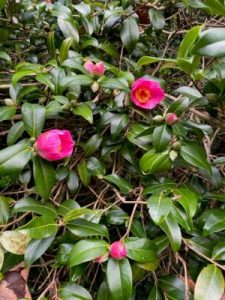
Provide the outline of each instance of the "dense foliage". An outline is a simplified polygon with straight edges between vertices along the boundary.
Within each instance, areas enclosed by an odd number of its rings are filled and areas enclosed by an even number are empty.
[[[13,268],[29,268],[28,286],[33,299],[130,300],[134,299],[167,300],[220,300],[224,295],[225,225],[224,133],[225,87],[225,5],[223,0],[144,1],[130,0],[60,0],[56,1],[16,0],[0,0],[0,119],[1,123],[0,178],[0,266],[2,274],[1,288]],[[17,298],[29,298],[29,291],[18,294],[17,288],[10,288]]]

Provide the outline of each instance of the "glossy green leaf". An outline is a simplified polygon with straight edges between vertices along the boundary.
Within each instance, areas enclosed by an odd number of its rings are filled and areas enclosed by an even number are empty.
[[[192,47],[199,35],[201,31],[202,27],[203,26],[197,26],[193,27],[187,32],[180,45],[178,51],[178,55],[177,53],[178,58],[186,58],[190,56],[190,54]]]
[[[31,157],[31,150],[28,145],[26,140],[23,140],[25,141],[19,143],[0,150],[0,175],[3,176],[11,174],[18,174],[26,165],[29,161]]]
[[[10,206],[9,206],[13,199],[9,198],[10,197],[5,197],[2,195],[0,195],[0,225],[7,224],[8,218],[9,220],[10,212]]]
[[[72,38],[70,38],[70,37],[66,39],[62,42],[59,53],[59,57],[60,63],[61,63],[67,59],[68,57],[68,53],[73,41]]]
[[[157,249],[153,242],[147,239],[143,238],[129,238],[125,240],[125,245],[128,251],[127,257],[134,260],[138,262],[155,262],[157,259],[156,251]]]
[[[151,290],[150,294],[149,295],[148,300],[162,300],[163,298],[162,299],[162,294],[157,286],[154,286]]]
[[[225,55],[225,28],[211,28],[202,32],[198,40],[193,48],[192,53],[196,55],[214,57],[224,57]]]
[[[0,107],[0,122],[7,120],[10,120],[12,116],[13,117],[15,115],[16,111],[16,107],[14,106],[2,106],[4,107]]]
[[[167,147],[170,141],[171,137],[171,133],[167,125],[165,124],[154,128],[152,139],[153,145],[156,151],[159,152],[165,150],[166,150]]]
[[[66,20],[62,18],[58,18],[58,25],[63,34],[65,38],[72,38],[77,44],[79,41],[79,34],[75,24],[72,20]]]
[[[142,156],[139,162],[139,165],[142,172],[150,174],[155,174],[153,173],[169,170],[172,164],[172,162],[169,156],[169,152],[167,151],[162,152],[160,153],[156,153],[152,150],[150,150]]]
[[[101,224],[97,224],[84,219],[79,219],[79,218],[75,220],[67,225],[68,230],[72,232],[75,235],[80,237],[95,236],[103,236],[107,238],[109,237],[109,235],[108,230],[106,226]]]
[[[25,197],[27,198],[23,198],[17,201],[13,208],[13,212],[28,212],[26,211],[34,212],[36,213],[47,217],[48,216],[52,218],[57,218],[58,216],[57,212],[53,205],[50,203],[43,203],[34,199],[30,197]]]
[[[17,229],[18,231],[29,236],[30,238],[35,239],[41,239],[46,238],[50,236],[55,235],[58,229],[58,225],[54,219],[49,217],[43,216],[39,217],[36,217],[26,224],[22,226]]]
[[[87,164],[85,160],[83,160],[78,164],[77,168],[79,176],[84,186],[88,186],[88,185],[90,181],[90,174],[87,168]]]
[[[173,276],[164,276],[160,278],[158,282],[158,286],[163,292],[167,296],[168,300],[184,300],[185,298],[185,285],[184,281],[177,277]]]
[[[130,193],[133,189],[133,186],[126,180],[120,176],[116,174],[110,174],[112,175],[108,175],[104,176],[104,179],[114,184],[119,188],[122,193],[126,194]]]
[[[176,200],[182,205],[186,212],[189,218],[193,218],[197,210],[198,198],[197,194],[187,187],[181,187],[175,191],[176,195],[179,195],[179,199]]]
[[[32,240],[28,243],[24,256],[25,263],[27,266],[31,266],[35,261],[41,257],[50,246],[54,240],[55,239],[55,235],[54,235],[38,240]]]
[[[55,181],[55,171],[53,165],[49,162],[37,156],[34,158],[33,165],[33,169],[35,184],[36,191],[38,192],[43,199],[47,200],[51,194],[51,191],[54,185]]]
[[[160,10],[157,10],[153,8],[150,8],[149,13],[150,20],[152,24],[152,25],[156,30],[160,30],[163,29],[163,28],[165,24],[165,20],[163,16],[163,15]]]
[[[23,121],[18,121],[20,122],[15,123],[10,129],[7,136],[7,145],[10,146],[14,144],[22,135],[25,130],[24,124]]]
[[[106,282],[104,281],[103,281],[98,290],[97,299],[98,300],[110,300],[112,299],[110,293],[109,289]]]
[[[26,130],[31,137],[37,137],[42,131],[44,126],[45,120],[45,111],[44,107],[38,104],[34,104],[26,103],[22,105],[22,111],[21,109],[23,122]]]
[[[174,252],[178,251],[181,245],[181,240],[182,236],[181,235],[181,231],[179,226],[172,215],[170,213],[160,225],[159,223],[159,225],[164,232],[165,232],[167,236],[170,241],[172,248]]]
[[[91,261],[95,259],[100,256],[102,256],[107,253],[109,247],[108,243],[103,240],[81,240],[75,244],[71,250],[71,251],[68,257],[68,266],[70,267],[78,265],[85,262]]]
[[[217,232],[221,231],[225,229],[225,211],[223,210],[217,211],[219,210],[215,211],[209,212],[209,215],[204,225],[203,230],[204,235],[209,235],[215,232]]]
[[[169,107],[167,111],[168,113],[172,112],[174,113],[178,116],[179,116],[188,109],[189,105],[189,101],[190,102],[188,98],[186,97],[184,98],[182,98],[173,102]]]
[[[139,31],[138,26],[136,22],[133,18],[129,17],[131,18],[126,18],[122,25],[120,35],[122,41],[126,49],[130,52],[134,49],[138,41],[139,37]]]
[[[80,208],[81,207],[77,207],[73,209],[70,209],[64,216],[64,220],[65,222],[69,222],[76,219],[81,217],[82,216],[89,214],[92,214],[96,211],[92,210],[91,210],[87,208],[82,207]]]
[[[212,259],[215,260],[225,260],[225,241],[223,241],[219,242],[213,249],[212,254]]]
[[[149,198],[147,202],[147,206],[149,210],[149,213],[154,223],[158,225],[158,224],[162,223],[170,212],[172,208],[172,200],[168,197],[162,196],[164,195],[158,194],[160,195],[154,195]]]
[[[196,143],[192,142],[187,142],[189,143],[186,143],[181,146],[180,153],[181,157],[189,164],[198,168],[199,168],[206,170],[209,174],[211,171],[211,169],[209,164],[207,160],[206,154],[204,148]]]
[[[73,283],[65,283],[60,287],[59,292],[59,294],[61,299],[70,300],[93,300],[92,296],[91,295],[85,288],[80,285]]]
[[[137,65],[139,67],[145,65],[151,64],[154,63],[159,62],[163,61],[161,62],[172,63],[176,63],[176,59],[163,58],[157,57],[147,56],[143,56],[138,60]]]
[[[127,259],[119,260],[113,260],[111,257],[108,261],[106,274],[108,286],[111,293],[112,297],[113,300],[128,300],[132,293],[132,274],[131,267],[128,260]]]
[[[86,156],[89,156],[93,154],[99,147],[102,141],[103,137],[99,134],[97,134],[93,135],[86,143],[85,142],[84,149]]]
[[[85,103],[82,103],[77,106],[77,107],[73,109],[73,113],[76,115],[77,115],[81,116],[91,124],[93,124],[93,115],[92,110],[89,105]]]
[[[69,174],[68,178],[67,183],[68,188],[73,195],[78,189],[79,185],[79,180],[77,175],[76,172],[72,171],[70,171]]]
[[[203,268],[198,277],[196,282],[194,294],[194,299],[197,300],[203,300],[207,299],[216,300],[220,300],[223,294],[224,290],[224,278],[222,272],[219,268],[214,265],[211,264],[204,268]]]
[[[129,93],[129,91],[130,91],[128,86],[123,83],[123,82],[118,79],[111,78],[107,78],[103,77],[105,78],[99,81],[101,82],[99,82],[101,87],[103,88],[112,89],[118,89],[126,92]]]

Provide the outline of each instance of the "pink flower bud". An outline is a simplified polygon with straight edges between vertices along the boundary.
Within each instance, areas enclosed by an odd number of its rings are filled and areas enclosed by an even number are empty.
[[[95,75],[100,76],[104,74],[105,70],[105,66],[103,62],[98,62],[100,63],[95,64],[91,61],[87,61],[84,65],[84,67],[91,75]]]
[[[95,66],[93,62],[91,61],[87,61],[86,63],[85,61],[84,67],[86,70],[87,71],[92,75],[94,74],[94,70]]]
[[[105,71],[105,66],[103,62],[100,62],[96,64],[94,69],[94,73],[99,76],[103,75]]]
[[[66,130],[62,130],[54,129],[45,132],[39,135],[35,144],[36,152],[37,150],[38,155],[45,159],[50,161],[54,161],[62,159],[71,156],[72,154],[75,143],[72,138],[70,131]]]
[[[117,260],[119,260],[125,257],[126,257],[128,251],[127,250],[123,242],[122,241],[118,241],[113,243],[110,245],[110,251],[109,249],[110,255],[111,257]]]
[[[165,120],[167,125],[171,125],[175,124],[178,120],[178,118],[176,114],[174,113],[170,113],[166,114]]]

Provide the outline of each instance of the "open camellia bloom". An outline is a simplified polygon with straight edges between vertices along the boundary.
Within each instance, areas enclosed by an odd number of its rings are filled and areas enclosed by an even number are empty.
[[[54,129],[45,132],[39,135],[35,144],[35,147],[39,156],[49,161],[54,161],[62,159],[71,156],[72,154],[75,143],[73,139],[69,130],[62,130]]]
[[[164,99],[165,95],[164,96],[164,91],[161,87],[157,81],[154,81],[143,77],[138,79],[133,83],[131,93],[131,101],[137,106],[143,109],[152,109],[156,106]]]
[[[91,75],[95,75],[100,76],[104,74],[105,70],[105,66],[103,62],[100,62],[95,64],[91,61],[87,61],[84,65],[84,67]]]
[[[117,260],[119,260],[125,257],[126,257],[127,253],[127,250],[123,242],[122,241],[118,241],[113,243],[110,245],[110,251],[109,249],[110,255],[111,257]]]

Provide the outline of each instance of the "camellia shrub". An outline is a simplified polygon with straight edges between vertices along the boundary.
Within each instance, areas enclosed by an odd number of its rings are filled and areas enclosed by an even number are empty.
[[[223,0],[144,1],[126,0],[43,1],[19,0],[0,0],[0,119],[1,123],[0,178],[0,265],[1,271],[0,296],[6,299],[121,300],[208,300],[224,300],[225,242],[225,179],[225,130],[225,5]]]

